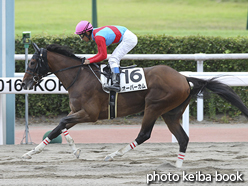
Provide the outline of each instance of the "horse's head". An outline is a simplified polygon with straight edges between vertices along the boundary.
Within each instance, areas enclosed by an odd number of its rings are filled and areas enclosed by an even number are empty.
[[[46,49],[41,48],[41,50],[34,42],[33,45],[35,52],[32,57],[28,64],[24,77],[23,76],[22,86],[25,90],[29,89],[27,90],[33,89],[33,86],[41,81],[42,77],[46,76],[49,71],[49,67],[47,61],[47,53]]]

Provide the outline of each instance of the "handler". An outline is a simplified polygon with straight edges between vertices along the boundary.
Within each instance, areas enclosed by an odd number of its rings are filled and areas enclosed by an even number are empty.
[[[86,21],[80,21],[77,25],[75,30],[75,34],[79,35],[81,39],[87,42],[91,40],[95,41],[98,49],[98,53],[94,56],[86,60],[85,60],[84,64],[96,63],[106,59],[107,57],[107,46],[113,43],[120,43],[115,49],[110,57],[108,61],[112,72],[112,85],[105,88],[113,91],[120,92],[120,69],[119,71],[120,64],[120,60],[131,50],[136,46],[137,42],[137,36],[130,31],[126,28],[122,26],[106,26],[97,28],[93,28],[90,22]]]

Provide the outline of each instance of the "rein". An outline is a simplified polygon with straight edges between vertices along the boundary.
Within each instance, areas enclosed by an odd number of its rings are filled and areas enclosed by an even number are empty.
[[[47,76],[61,72],[72,69],[85,66],[87,65],[83,64],[85,60],[85,56],[83,59],[82,57],[82,64],[70,67],[69,67],[55,71],[56,72],[51,72],[46,74],[42,76],[42,78]],[[67,90],[74,85],[74,84],[78,78],[81,70],[81,68],[79,68],[76,76],[73,81],[67,88],[65,86],[66,91]]]
[[[79,69],[76,76],[73,81],[67,88],[65,87],[66,91],[67,90],[72,87],[78,78],[81,70],[79,67],[88,66],[91,70],[92,72],[92,68],[88,65],[83,64],[85,60],[85,58],[82,58],[82,64],[74,66],[69,67],[52,72],[51,71],[48,65],[47,56],[47,50],[42,48],[41,49],[39,53],[37,52],[33,55],[32,59],[36,59],[38,61],[36,67],[33,69],[32,69],[28,67],[26,71],[27,74],[33,75],[33,78],[34,82],[39,83],[41,82],[42,78],[46,77],[50,75],[54,74],[68,70],[76,68],[79,68]]]

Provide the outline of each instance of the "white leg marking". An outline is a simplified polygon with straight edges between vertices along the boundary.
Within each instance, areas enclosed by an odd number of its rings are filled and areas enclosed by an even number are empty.
[[[32,150],[26,153],[22,156],[22,158],[27,159],[31,159],[32,157],[32,155],[37,154],[41,152],[42,152],[45,147],[45,146],[49,144],[51,140],[47,137],[41,142],[41,143]]]
[[[133,141],[133,142],[126,146],[120,149],[119,150],[112,153],[106,156],[104,160],[106,161],[110,161],[114,160],[114,157],[117,156],[122,156],[129,151],[133,149],[138,145],[136,141]]]
[[[80,149],[76,148],[76,146],[73,139],[72,138],[69,134],[68,130],[67,129],[63,129],[62,132],[63,133],[66,140],[69,144],[69,146],[71,146],[73,154],[77,157],[75,158],[79,158],[81,151]]]
[[[185,154],[186,153],[180,152],[179,152],[177,161],[176,162],[176,167],[181,168],[184,160]]]

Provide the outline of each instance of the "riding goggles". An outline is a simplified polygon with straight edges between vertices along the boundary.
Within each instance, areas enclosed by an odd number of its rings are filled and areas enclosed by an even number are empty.
[[[80,38],[82,40],[86,33],[81,33],[83,34],[78,34],[78,35]]]

